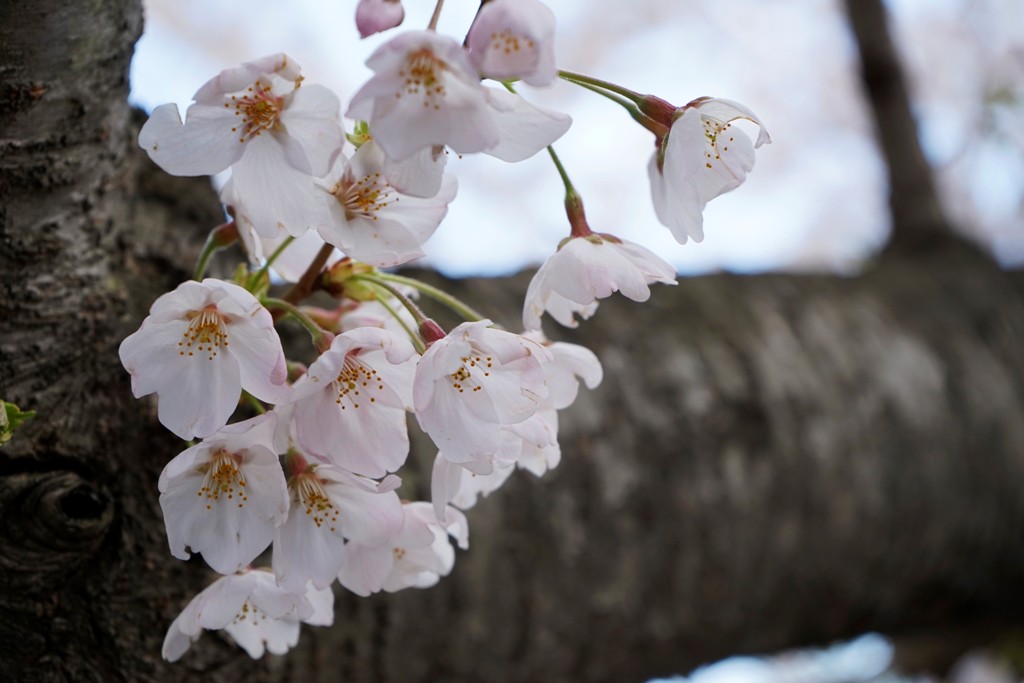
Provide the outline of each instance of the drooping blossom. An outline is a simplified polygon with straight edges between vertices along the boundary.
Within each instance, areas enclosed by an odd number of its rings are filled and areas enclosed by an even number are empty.
[[[379,267],[394,267],[423,256],[422,245],[434,232],[447,213],[448,205],[455,197],[458,185],[453,176],[445,174],[438,192],[434,197],[424,199],[403,194],[390,185],[384,173],[385,155],[377,143],[372,140],[363,144],[349,161],[339,157],[326,177],[317,182],[318,230],[321,237],[355,259]]]
[[[190,551],[201,553],[209,566],[220,574],[232,574],[247,565],[269,546],[274,536],[274,529],[284,523],[288,510],[288,492],[274,443],[277,415],[271,412],[223,428],[202,442],[182,452],[167,465],[161,474],[158,486],[171,554],[180,559],[189,559]]]
[[[555,16],[549,8],[537,0],[492,0],[482,6],[468,36],[469,58],[482,76],[498,80],[520,79],[532,86],[550,85],[557,76],[554,47]]]
[[[181,438],[206,437],[225,425],[236,406],[242,389],[264,401],[276,403],[288,398],[285,357],[270,313],[246,290],[232,283],[209,278],[201,282],[187,281],[155,301],[141,327],[122,342],[119,351],[121,362],[132,377],[132,391],[137,398],[153,393],[158,394],[158,416],[161,423]]]
[[[310,365],[305,375],[296,382],[293,393],[295,435],[302,448],[314,457],[364,476],[379,477],[396,470],[405,462],[409,448],[405,411],[412,406],[411,390],[416,361],[414,349],[407,339],[383,329],[364,327],[337,335],[329,349]]]
[[[540,330],[540,319],[545,310],[561,324],[571,327],[578,326],[573,314],[587,318],[595,311],[597,300],[609,296],[616,291],[635,301],[644,302],[650,297],[649,285],[653,283],[676,284],[676,272],[673,266],[642,246],[609,235],[595,233],[582,237],[572,237],[564,240],[557,251],[542,265],[529,284],[523,309],[523,325],[526,330]]]
[[[521,336],[490,327],[490,320],[462,323],[440,340],[434,342],[420,359],[416,372],[413,394],[416,415],[420,424],[449,461],[456,463],[473,463],[481,473],[489,472],[495,456],[501,448],[504,427],[525,422],[534,414],[547,392],[542,364],[548,357],[547,351],[540,345]]]
[[[402,160],[426,147],[447,146],[459,153],[479,152],[496,145],[500,139],[500,132],[490,112],[476,71],[459,43],[450,37],[431,31],[411,31],[399,35],[379,47],[365,63],[376,74],[353,96],[346,116],[369,122],[372,135],[390,160]]]
[[[296,236],[309,228],[308,208],[313,191],[312,177],[325,174],[334,155],[341,149],[342,133],[338,117],[340,103],[329,89],[316,85],[303,85],[299,66],[286,55],[278,53],[223,71],[200,88],[195,94],[183,124],[176,104],[157,106],[140,132],[139,142],[156,164],[172,175],[209,175],[231,168],[235,191],[247,208],[249,219],[260,234],[274,238],[281,227]]]
[[[463,551],[468,548],[468,524],[464,515],[453,507],[447,510],[448,525],[445,529],[438,522],[430,502],[410,502],[403,505],[405,520],[401,531],[384,544],[372,547],[351,543],[346,547],[346,557],[338,578],[342,585],[358,595],[367,596],[381,590],[392,592],[412,587],[426,588],[434,585],[451,571],[456,556],[449,540],[449,534]]]
[[[724,99],[700,98],[679,109],[668,134],[648,165],[654,207],[659,221],[669,228],[678,242],[685,243],[689,237],[700,243],[703,238],[702,212],[708,201],[739,186],[754,165],[754,149],[771,142],[765,127],[753,112],[741,104]],[[759,127],[756,142],[752,144],[749,137],[732,123],[739,119],[751,121]]]
[[[359,0],[356,10],[355,20],[357,28],[362,38],[396,27],[401,24],[404,18],[404,8],[399,0]]]
[[[279,585],[288,590],[299,591],[310,581],[316,588],[326,588],[337,578],[345,557],[345,540],[372,547],[388,541],[401,531],[404,520],[401,502],[394,490],[402,482],[392,474],[380,482],[355,475],[330,465],[313,464],[289,478],[290,506],[287,521],[276,530],[273,548],[273,566]]]
[[[318,590],[311,586],[297,594],[278,587],[272,573],[263,569],[247,569],[239,573],[221,577],[193,598],[170,626],[163,643],[162,657],[169,662],[178,661],[205,630],[223,630],[254,659],[261,658],[266,651],[275,654],[284,654],[298,643],[300,623],[329,627],[333,622],[333,593],[329,588]]]

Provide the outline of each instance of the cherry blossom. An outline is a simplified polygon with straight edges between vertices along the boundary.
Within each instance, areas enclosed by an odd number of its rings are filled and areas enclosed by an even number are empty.
[[[295,432],[299,445],[312,456],[365,476],[378,477],[397,469],[405,462],[409,447],[405,412],[412,406],[412,381],[415,368],[414,349],[408,340],[383,329],[363,327],[336,336],[330,348],[311,364],[305,375],[296,382],[293,395]]]
[[[689,237],[700,243],[703,238],[702,212],[708,201],[739,186],[754,165],[754,149],[771,142],[765,127],[752,111],[738,103],[723,99],[701,98],[679,109],[668,135],[650,161],[648,168],[654,205],[659,221],[669,228],[678,242],[684,245]],[[739,119],[751,121],[759,127],[757,141],[752,144],[749,137],[732,123]]]
[[[132,377],[132,391],[136,398],[153,393],[158,394],[158,418],[163,425],[183,439],[208,436],[224,425],[236,407],[242,388],[261,400],[276,403],[288,398],[285,357],[271,315],[249,292],[235,284],[209,278],[201,282],[189,281],[156,299],[139,330],[125,339],[119,348],[121,362]]]
[[[337,578],[344,559],[346,540],[370,547],[387,542],[402,530],[404,519],[402,506],[394,490],[401,483],[397,477],[390,475],[380,482],[358,476],[332,466],[314,464],[291,477],[288,483],[291,500],[287,521],[275,531],[273,553],[273,566],[279,585],[288,590],[299,591],[310,581],[316,588],[326,588]]]
[[[449,534],[462,550],[468,549],[468,524],[464,515],[453,507],[447,510],[448,523],[447,530],[439,524],[430,502],[412,502],[403,504],[404,524],[401,530],[386,543],[372,547],[351,543],[346,547],[346,558],[338,578],[342,585],[358,595],[366,596],[379,591],[395,592],[409,587],[426,588],[434,585],[451,571],[456,556],[449,540]]]
[[[469,58],[481,75],[496,80],[520,79],[532,86],[550,85],[556,77],[554,42],[555,17],[549,8],[537,0],[492,0],[482,6],[468,36]]]
[[[188,560],[191,551],[201,553],[209,566],[221,574],[233,573],[251,562],[271,544],[275,528],[285,522],[288,509],[288,493],[274,444],[277,414],[268,413],[245,421],[226,426],[204,441],[182,452],[167,465],[161,474],[158,485],[171,554],[179,559]]]
[[[459,43],[451,38],[432,31],[411,31],[399,35],[379,47],[365,63],[376,73],[353,97],[346,116],[368,121],[374,138],[391,160],[402,160],[426,147],[447,146],[459,153],[479,152],[496,145],[500,139],[500,132],[490,112],[476,71]]]
[[[421,358],[416,371],[413,394],[416,415],[420,424],[452,463],[476,463],[484,474],[490,470],[492,459],[501,449],[504,427],[527,421],[548,392],[541,364],[549,357],[544,347],[521,336],[490,327],[490,320],[462,323],[443,338],[433,343]]]
[[[674,267],[642,246],[608,235],[594,233],[586,236],[566,238],[555,253],[542,265],[529,284],[523,309],[523,325],[526,330],[540,330],[540,317],[546,309],[560,324],[576,328],[575,312],[587,319],[594,311],[597,299],[606,298],[616,291],[635,301],[644,302],[650,297],[649,285],[653,283],[676,284],[676,272]]]
[[[581,378],[591,390],[602,382],[603,370],[596,356],[590,350],[578,345],[560,342],[550,343],[538,332],[526,332],[525,336],[546,347],[551,359],[543,364],[548,386],[548,395],[541,401],[535,414],[522,423],[505,427],[501,447],[493,462],[493,469],[490,473],[474,471],[465,465],[452,463],[440,453],[435,460],[431,483],[431,491],[436,513],[441,520],[444,506],[449,503],[461,509],[468,509],[474,505],[479,497],[488,495],[502,486],[512,473],[514,467],[527,470],[539,477],[560,463],[561,451],[557,440],[558,424],[558,411],[574,403]]]
[[[396,27],[401,24],[404,18],[404,8],[399,0],[359,0],[356,10],[356,15],[355,19],[357,28],[362,38]]]
[[[178,661],[205,630],[224,630],[254,659],[261,658],[266,650],[274,654],[283,654],[298,643],[300,622],[327,627],[333,623],[333,592],[329,589],[318,590],[311,587],[298,593],[292,593],[276,585],[273,574],[263,569],[248,569],[239,573],[221,577],[193,598],[170,626],[163,643],[162,657],[169,662]]]
[[[335,154],[341,149],[342,135],[338,117],[340,105],[336,95],[320,85],[303,86],[299,65],[281,52],[224,71],[197,90],[183,125],[176,104],[157,106],[140,132],[139,142],[154,162],[173,175],[208,175],[231,168],[235,192],[247,208],[249,218],[259,234],[275,238],[280,226],[296,236],[308,229],[308,208],[313,191],[312,177],[325,174]]]
[[[363,144],[349,162],[339,157],[326,177],[318,183],[317,202],[321,208],[318,227],[321,237],[353,258],[380,267],[393,267],[423,256],[422,245],[434,232],[447,213],[448,205],[455,197],[457,186],[454,177],[444,174],[437,196],[426,199],[402,194],[390,185],[384,173],[386,159],[382,150],[373,140]]]

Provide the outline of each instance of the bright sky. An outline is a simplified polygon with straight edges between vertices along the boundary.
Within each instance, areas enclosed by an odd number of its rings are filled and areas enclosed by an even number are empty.
[[[555,145],[584,200],[592,227],[640,242],[690,274],[715,270],[816,269],[854,270],[884,238],[887,222],[884,177],[856,82],[854,46],[834,0],[723,0],[713,3],[648,0],[626,3],[609,0],[550,0],[559,22],[558,64],[681,104],[707,94],[745,103],[765,121],[775,143],[758,151],[757,166],[741,189],[712,201],[705,213],[705,241],[679,246],[654,217],[645,170],[654,139],[612,104],[563,82],[543,90],[520,88],[526,98],[573,115],[574,127]],[[960,218],[1008,263],[1024,263],[1024,129],[1021,103],[1024,99],[1024,4],[1014,0],[891,0],[915,80],[927,152],[942,167],[943,188]],[[308,83],[325,83],[346,102],[370,74],[362,62],[388,35],[360,41],[352,23],[354,0],[246,0],[146,0],[147,26],[133,64],[132,99],[145,108],[176,101],[184,112],[195,90],[221,69],[281,50],[301,64]],[[447,219],[426,247],[430,263],[450,274],[507,273],[544,260],[567,232],[557,174],[544,154],[513,166],[483,155],[449,160],[449,170],[458,176],[461,189]],[[448,0],[438,29],[462,38],[477,2]],[[424,28],[434,4],[431,0],[406,0],[406,27]]]

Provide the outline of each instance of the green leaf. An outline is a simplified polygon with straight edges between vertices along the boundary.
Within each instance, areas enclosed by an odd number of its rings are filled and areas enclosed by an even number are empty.
[[[2,446],[12,438],[14,430],[21,426],[22,423],[36,416],[36,411],[22,411],[17,405],[0,400],[0,446]]]

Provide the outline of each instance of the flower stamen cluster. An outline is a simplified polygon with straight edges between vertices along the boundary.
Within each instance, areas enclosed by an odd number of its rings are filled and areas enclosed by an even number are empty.
[[[241,97],[230,95],[231,103],[224,102],[224,108],[234,107],[235,115],[242,117],[239,142],[243,143],[265,131],[277,131],[281,125],[280,115],[284,105],[284,98],[274,94],[270,84],[257,79],[247,90],[248,94]],[[238,133],[238,126],[233,126],[230,131]]]

